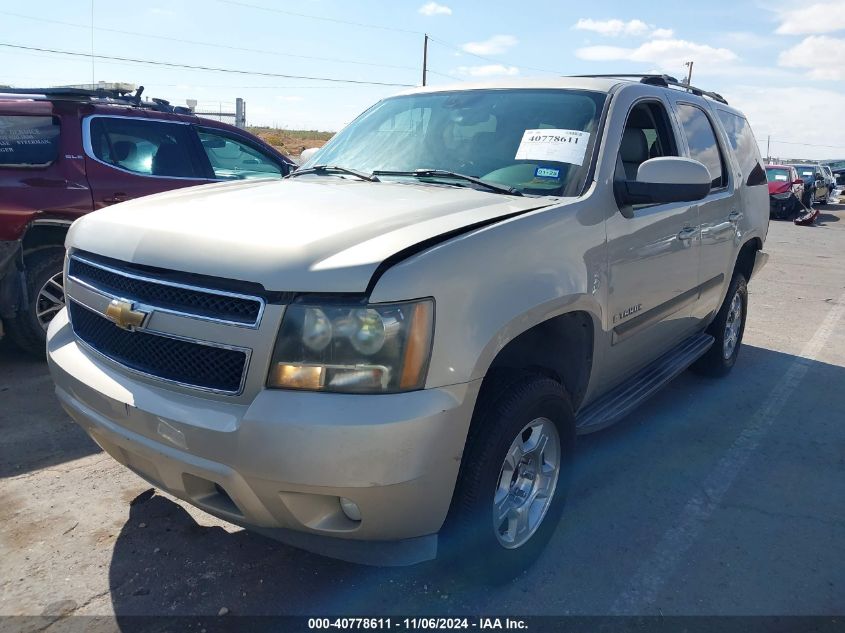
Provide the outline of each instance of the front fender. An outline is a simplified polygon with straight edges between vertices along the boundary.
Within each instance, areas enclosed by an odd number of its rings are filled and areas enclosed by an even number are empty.
[[[602,323],[601,290],[606,247],[603,213],[589,210],[585,201],[574,201],[521,215],[448,240],[393,266],[377,282],[369,298],[373,303],[433,296],[436,304],[434,341],[426,388],[433,388],[482,378],[500,350],[512,339],[541,322],[567,312],[582,310],[592,315],[595,323]]]

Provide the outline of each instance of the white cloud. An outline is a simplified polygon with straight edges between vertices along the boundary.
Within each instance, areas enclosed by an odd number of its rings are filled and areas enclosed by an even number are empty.
[[[794,35],[828,33],[845,29],[845,0],[831,0],[827,2],[820,2],[805,6],[779,11],[780,24],[775,33]]]
[[[648,36],[653,38],[664,39],[673,37],[674,33],[673,30],[664,28],[657,28],[638,19],[633,19],[627,22],[619,19],[599,20],[595,20],[588,18],[581,18],[573,27],[574,29],[594,32],[606,37],[617,37],[622,35],[635,36]]]
[[[452,15],[452,10],[449,6],[442,5],[432,1],[421,6],[418,10],[419,13],[426,16],[447,15]]]
[[[492,65],[469,66],[463,66],[459,67],[452,72],[456,74],[473,77],[513,76],[518,75],[519,71],[518,67],[499,64],[490,64]]]
[[[691,60],[695,61],[696,67],[723,64],[737,59],[737,55],[732,50],[676,39],[659,39],[648,41],[635,48],[608,46],[593,46],[576,49],[576,56],[581,59],[592,61],[605,61],[626,60],[654,64],[665,70],[669,70],[676,73],[683,69],[683,64]]]
[[[651,32],[651,37],[658,39],[668,39],[674,37],[674,31],[671,29],[662,28],[658,28]]]
[[[477,55],[489,55],[502,54],[517,44],[518,42],[517,38],[511,35],[495,35],[484,41],[478,42],[468,42],[462,46],[462,51]]]
[[[810,78],[824,80],[845,80],[845,39],[823,36],[809,36],[795,46],[782,52],[779,56],[778,63],[782,67],[801,68],[808,68]]]
[[[842,150],[836,148],[845,146],[845,129],[835,125],[819,125],[819,121],[837,121],[845,109],[845,94],[838,91],[815,88],[802,88],[798,90],[791,86],[779,87],[739,87],[732,89],[729,101],[746,115],[753,128],[762,152],[765,157],[767,136],[771,136],[771,152],[774,157],[816,159],[841,158]],[[821,145],[835,147],[812,147]]]

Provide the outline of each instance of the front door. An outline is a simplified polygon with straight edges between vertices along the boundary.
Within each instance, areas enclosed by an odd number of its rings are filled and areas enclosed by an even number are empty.
[[[698,296],[699,223],[697,205],[688,203],[628,206],[610,215],[606,223],[608,244],[608,326],[611,338],[608,350],[604,386],[609,389],[625,377],[673,347],[692,331],[691,307]],[[630,106],[617,159],[616,179],[636,180],[638,166],[649,158],[680,155],[674,124],[664,101],[656,97],[635,102]]]

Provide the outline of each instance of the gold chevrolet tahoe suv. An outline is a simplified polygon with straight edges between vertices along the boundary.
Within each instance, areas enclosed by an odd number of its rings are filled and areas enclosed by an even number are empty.
[[[725,375],[737,360],[746,317],[748,280],[763,263],[769,213],[765,171],[748,121],[721,97],[661,76],[559,78],[412,90],[376,103],[283,181],[255,180],[186,188],[113,206],[77,220],[69,231],[65,272],[67,307],[50,324],[47,353],[58,396],[66,410],[109,454],[155,486],[228,521],[328,556],[374,564],[408,564],[440,556],[457,558],[485,579],[507,578],[533,562],[549,539],[563,511],[576,436],[613,424],[687,367],[712,375]]]

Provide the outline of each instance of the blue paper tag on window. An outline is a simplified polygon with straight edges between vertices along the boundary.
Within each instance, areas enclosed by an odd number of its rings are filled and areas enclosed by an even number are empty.
[[[545,167],[536,167],[534,174],[535,178],[541,178],[558,179],[560,174],[560,170],[555,168]]]

